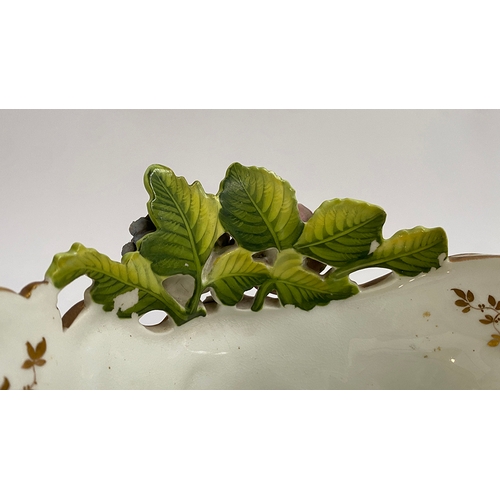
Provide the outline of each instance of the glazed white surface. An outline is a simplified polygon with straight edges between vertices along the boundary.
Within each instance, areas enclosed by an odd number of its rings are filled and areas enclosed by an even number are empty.
[[[37,389],[479,389],[500,389],[500,348],[486,345],[495,329],[478,321],[483,317],[477,310],[464,315],[454,302],[459,298],[450,289],[457,288],[473,291],[479,301],[486,302],[489,294],[500,296],[500,258],[488,258],[459,262],[445,262],[441,268],[414,278],[392,277],[361,291],[357,296],[306,312],[292,307],[266,307],[260,312],[220,306],[204,318],[198,318],[180,327],[168,323],[154,327],[145,327],[136,319],[120,319],[90,301],[68,330],[63,330],[60,315],[56,307],[57,291],[50,283],[36,287],[29,299],[0,290],[0,381],[7,376],[13,389],[20,388],[33,380],[33,371],[19,369],[27,357],[26,341],[34,346],[45,337],[47,343],[46,364],[37,369]]]

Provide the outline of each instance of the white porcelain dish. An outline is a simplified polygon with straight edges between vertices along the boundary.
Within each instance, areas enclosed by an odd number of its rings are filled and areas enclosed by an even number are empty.
[[[5,388],[70,389],[500,389],[500,352],[498,319],[500,315],[500,258],[493,256],[464,255],[450,258],[439,269],[411,278],[396,276],[393,272],[385,278],[362,288],[358,295],[306,311],[268,301],[262,311],[255,313],[248,309],[213,304],[206,318],[198,318],[179,327],[167,320],[155,327],[144,327],[137,318],[121,319],[86,297],[84,308],[78,307],[62,318],[56,306],[58,290],[48,282],[28,287],[23,292],[27,297],[4,290],[0,290],[0,381]],[[68,328],[74,314],[82,309]]]

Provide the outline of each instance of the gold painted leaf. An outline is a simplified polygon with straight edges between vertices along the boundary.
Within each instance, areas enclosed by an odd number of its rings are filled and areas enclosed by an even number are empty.
[[[47,361],[43,359],[39,359],[35,361],[34,364],[38,366],[43,366],[46,362]]]
[[[495,298],[491,295],[488,296],[488,301],[491,306],[495,307],[495,306],[497,302]]]
[[[32,368],[34,364],[35,363],[31,360],[25,360],[21,368],[26,369]]]
[[[34,354],[29,354],[29,355],[32,360],[39,359],[44,355],[46,350],[47,350],[47,342],[45,341],[45,337],[43,337],[41,342],[38,343],[35,350]],[[30,347],[31,347],[31,351],[33,351],[33,347],[28,342],[29,346],[28,347],[28,353],[30,353]]]
[[[468,306],[468,302],[467,302],[463,300],[457,300],[456,302],[455,300],[455,305],[460,306],[458,307],[463,307]]]
[[[10,387],[10,383],[7,377],[4,377],[4,380],[2,386],[1,385],[0,390],[8,390]]]
[[[29,356],[32,360],[36,359],[36,352],[30,342],[26,342],[27,350]]]
[[[492,320],[490,319],[480,319],[479,322],[481,322],[483,324],[491,324],[492,322]]]
[[[468,302],[473,302],[475,298],[473,293],[469,290],[467,292],[467,298]]]
[[[462,312],[464,313],[468,313],[471,309],[470,307],[467,307],[463,309]]]
[[[453,291],[461,298],[465,300],[466,299],[466,295],[465,292],[460,289],[454,288],[451,290]]]
[[[495,347],[499,345],[500,344],[500,340],[492,340],[490,341],[489,341],[487,345],[492,346],[490,347]]]

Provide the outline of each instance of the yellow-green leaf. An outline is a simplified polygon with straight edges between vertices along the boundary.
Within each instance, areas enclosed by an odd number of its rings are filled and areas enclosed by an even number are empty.
[[[282,304],[291,304],[304,310],[309,310],[318,305],[325,305],[334,300],[344,299],[358,293],[358,287],[346,277],[342,279],[325,279],[315,273],[308,271],[303,265],[304,257],[291,248],[279,253],[276,261],[271,270],[271,278],[260,287],[256,296],[252,309],[257,311],[262,307],[264,298],[271,290],[275,289]]]
[[[401,275],[408,276],[415,276],[423,272],[427,272],[434,268],[439,268],[448,254],[446,234],[442,228],[433,228],[429,229],[419,226],[412,229],[397,231],[390,239],[386,240],[367,258],[341,268],[332,274],[341,277],[357,270],[369,267],[380,267],[390,269]],[[475,299],[468,296],[469,303]]]
[[[204,288],[211,287],[214,291],[221,302],[226,305],[235,305],[241,300],[245,291],[259,285],[269,278],[269,272],[267,266],[259,262],[255,262],[252,258],[252,253],[240,247],[236,249],[226,252],[214,260],[213,265],[207,275],[205,281]]]
[[[303,231],[294,248],[300,252],[313,258],[335,267],[339,267],[348,263],[368,256],[373,242],[381,243],[382,239],[382,227],[386,218],[386,213],[379,207],[365,202],[349,199],[333,199],[323,203],[306,223]]]
[[[145,174],[145,186],[150,196],[148,204],[148,212],[157,230],[144,236],[138,243],[139,252],[152,263],[153,271],[162,276],[171,276],[177,274],[189,274],[196,278],[201,277],[201,271],[213,248],[216,241],[223,232],[218,218],[219,206],[218,200],[214,195],[206,194],[198,180],[189,186],[184,177],[177,177],[169,167],[158,165],[150,165]]]
[[[220,218],[224,227],[242,247],[255,252],[265,250],[273,247],[281,250],[292,247],[303,230],[303,223],[300,218],[294,191],[289,183],[268,170],[258,167],[246,167],[238,163],[233,163],[228,169],[226,175],[220,186],[219,197],[221,205]]]
[[[164,277],[159,276],[151,270],[151,263],[137,252],[126,253],[121,263],[113,261],[104,255],[79,243],[75,243],[68,252],[57,254],[47,272],[46,277],[51,280],[57,288],[62,288],[80,276],[85,274],[94,280],[90,292],[94,301],[103,305],[104,311],[112,311],[115,306],[115,299],[119,296],[137,289],[137,301],[123,310],[119,308],[117,314],[121,317],[129,317],[134,313],[141,315],[152,310],[165,310],[177,324],[181,324],[196,316],[205,315],[205,311],[201,308],[192,315],[188,315],[183,307],[167,294],[162,284]]]

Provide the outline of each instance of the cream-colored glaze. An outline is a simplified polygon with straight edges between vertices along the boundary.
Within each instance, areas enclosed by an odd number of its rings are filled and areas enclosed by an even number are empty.
[[[266,307],[260,312],[220,306],[204,318],[198,318],[180,327],[169,323],[149,328],[140,324],[137,318],[121,319],[87,299],[86,307],[69,328],[64,331],[56,304],[58,291],[50,284],[38,285],[28,299],[0,289],[0,385],[4,376],[8,378],[11,389],[19,389],[33,381],[33,370],[20,368],[27,357],[26,341],[35,346],[45,337],[47,344],[44,366],[36,367],[37,389],[494,389],[500,388],[500,347],[487,346],[495,329],[478,321],[485,316],[474,309],[465,315],[454,302],[459,299],[451,289],[473,290],[478,302],[487,304],[489,294],[500,300],[500,258],[489,257],[482,259],[446,261],[441,268],[414,278],[391,276],[351,298],[306,312],[292,307]]]

